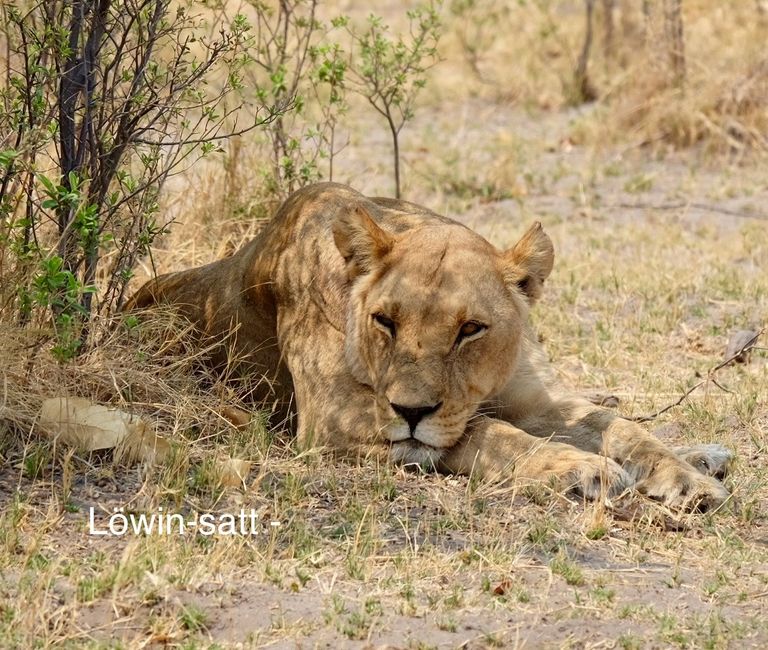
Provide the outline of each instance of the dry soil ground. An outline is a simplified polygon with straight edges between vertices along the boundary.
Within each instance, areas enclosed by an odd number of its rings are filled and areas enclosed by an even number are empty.
[[[387,467],[334,465],[317,452],[296,455],[278,444],[267,449],[241,489],[207,490],[194,472],[176,479],[93,459],[67,478],[56,463],[44,479],[29,480],[19,464],[4,470],[0,487],[0,646],[173,647],[473,647],[761,648],[768,645],[768,355],[756,349],[749,364],[725,367],[716,377],[729,393],[710,383],[649,426],[670,443],[721,442],[737,452],[729,484],[734,498],[720,513],[678,517],[633,495],[611,504],[585,503],[533,487],[498,487],[469,479],[415,474]],[[636,416],[666,405],[722,359],[730,331],[758,326],[768,321],[768,174],[764,165],[700,158],[695,151],[655,158],[640,149],[581,148],[570,137],[579,113],[526,113],[517,109],[470,100],[423,110],[404,133],[406,197],[463,220],[501,246],[511,244],[530,220],[541,219],[557,245],[556,269],[534,319],[563,378],[577,390],[613,393],[623,414]],[[92,505],[101,519],[117,505],[140,512],[171,505],[183,511],[256,509],[259,536],[91,536],[86,529]],[[376,194],[390,194],[389,145],[384,130],[354,127],[356,135],[339,159],[337,179]]]

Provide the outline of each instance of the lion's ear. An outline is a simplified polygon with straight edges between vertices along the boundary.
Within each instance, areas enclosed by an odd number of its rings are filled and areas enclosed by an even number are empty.
[[[504,253],[505,269],[505,279],[508,284],[516,286],[528,299],[532,305],[541,295],[544,282],[552,271],[554,259],[554,248],[551,240],[545,232],[539,222],[535,222],[526,232],[517,244]]]
[[[359,205],[356,209],[339,216],[333,226],[333,233],[335,245],[345,260],[350,278],[369,272],[377,262],[391,250],[395,239],[388,233],[378,226],[364,208]]]

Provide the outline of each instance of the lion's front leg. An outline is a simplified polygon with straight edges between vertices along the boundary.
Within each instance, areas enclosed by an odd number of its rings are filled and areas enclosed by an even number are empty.
[[[576,399],[561,401],[550,414],[525,423],[525,429],[540,435],[555,435],[554,439],[563,441],[585,450],[603,454],[619,463],[631,476],[638,491],[675,509],[696,510],[704,511],[719,506],[728,496],[728,492],[718,480],[707,475],[719,473],[731,458],[729,452],[720,446],[689,448],[678,454],[635,423],[621,418],[611,411]],[[686,459],[699,458],[700,471]],[[703,456],[707,457],[707,462],[702,461]]]
[[[498,479],[510,478],[543,481],[553,481],[562,489],[571,489],[590,499],[619,494],[632,484],[631,477],[614,461],[560,442],[553,442],[534,437],[504,421],[485,417],[478,417],[470,423],[464,437],[441,458],[441,469],[453,473],[463,474],[478,473],[484,477]]]

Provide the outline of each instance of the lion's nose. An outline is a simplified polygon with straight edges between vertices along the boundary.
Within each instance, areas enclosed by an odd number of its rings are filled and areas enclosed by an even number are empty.
[[[419,422],[425,417],[432,414],[438,410],[442,404],[440,401],[439,403],[428,406],[409,407],[393,403],[390,403],[392,409],[406,421],[409,427],[412,436]]]

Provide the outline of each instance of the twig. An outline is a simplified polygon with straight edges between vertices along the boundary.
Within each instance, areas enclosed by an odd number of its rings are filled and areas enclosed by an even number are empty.
[[[730,391],[724,387],[715,379],[714,375],[720,370],[735,360],[747,351],[753,349],[760,336],[765,332],[765,328],[763,328],[744,344],[736,352],[726,359],[707,371],[706,377],[695,384],[688,389],[674,402],[653,413],[645,415],[632,417],[626,419],[637,422],[645,422],[654,420],[664,413],[681,404],[698,388],[710,382],[716,385],[720,389],[730,393]]]
[[[711,380],[714,385],[724,392],[731,394],[734,394],[734,391],[731,390],[724,386],[720,383],[713,377],[712,376]]]
[[[604,207],[626,209],[674,210],[685,208],[690,208],[742,218],[748,218],[762,220],[768,220],[768,215],[759,213],[753,213],[742,211],[701,203],[680,201],[678,202],[662,203],[658,204],[638,202],[632,203],[627,203],[623,202],[605,205]]]

